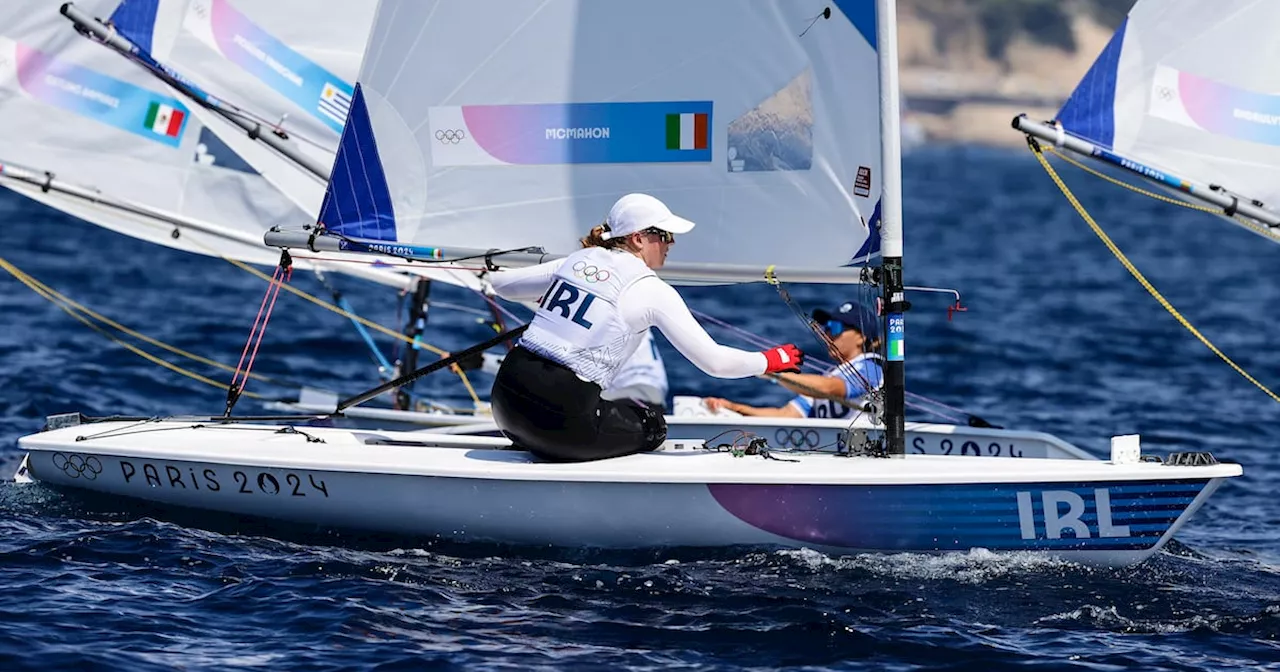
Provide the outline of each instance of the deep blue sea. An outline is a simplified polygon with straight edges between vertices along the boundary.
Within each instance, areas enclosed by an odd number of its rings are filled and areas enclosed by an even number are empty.
[[[1048,431],[1102,456],[1113,434],[1139,433],[1148,451],[1204,450],[1245,465],[1245,477],[1227,483],[1164,552],[1136,568],[1101,571],[1053,561],[995,555],[829,557],[812,552],[694,552],[607,554],[367,538],[319,531],[270,534],[261,526],[154,510],[12,482],[19,436],[39,430],[47,413],[136,414],[221,413],[225,392],[163,370],[86,328],[6,274],[0,279],[0,616],[0,670],[441,669],[998,669],[1177,670],[1280,669],[1280,450],[1280,407],[1195,340],[1112,257],[1026,152],[953,147],[917,150],[904,161],[907,284],[958,288],[969,311],[947,320],[944,298],[919,294],[908,317],[908,389],[1008,427]],[[264,283],[220,260],[163,249],[93,227],[5,191],[0,193],[0,255],[70,297],[133,328],[184,349],[234,364],[261,300]],[[1191,322],[1260,382],[1280,388],[1280,248],[1211,216],[1147,200],[1064,167],[1064,175],[1121,248]],[[348,322],[291,296],[281,296],[255,371],[351,395],[378,381],[366,349]],[[692,306],[772,339],[814,346],[773,289],[760,285],[686,290]],[[675,394],[720,395],[774,406],[787,400],[780,388],[754,380],[719,382],[702,375],[662,341]],[[447,349],[461,348],[490,334],[467,311],[436,309],[429,341]],[[398,299],[382,289],[336,278],[357,311],[384,324],[397,324]],[[841,288],[796,285],[790,292],[805,309],[845,301]],[[461,404],[469,399],[455,377],[439,373],[424,380],[419,390]],[[435,288],[433,296],[443,303],[478,304],[460,289]],[[316,279],[297,273],[296,285],[320,293]],[[199,372],[225,382],[227,374],[195,366]],[[237,411],[261,410],[249,399]]]

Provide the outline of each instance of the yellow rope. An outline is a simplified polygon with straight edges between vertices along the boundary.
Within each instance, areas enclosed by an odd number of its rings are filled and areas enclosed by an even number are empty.
[[[335,305],[326,302],[288,284],[283,284],[283,288],[297,296],[333,312],[358,322],[369,328],[407,343],[429,351],[441,357],[449,356],[449,352],[407,336],[402,333],[347,311]],[[480,403],[480,399],[465,372],[456,365],[451,368],[458,376],[474,402]],[[267,282],[271,282],[273,278],[243,262],[225,257],[221,257],[230,263],[254,275]]]
[[[79,307],[75,303],[48,288],[15,267],[6,260],[0,257],[0,267],[14,275],[18,280],[80,322],[119,345],[147,360],[182,375],[214,387],[225,389],[226,385],[166,361],[116,337],[73,310],[67,304]],[[243,391],[244,396],[261,399],[262,395]],[[230,370],[230,368],[210,360],[203,360],[215,365]],[[136,333],[118,326],[131,335]],[[149,342],[159,343],[143,338]],[[108,320],[108,324],[116,325]],[[176,351],[176,348],[166,348]]]
[[[1225,213],[1219,208],[1192,203],[1147,190],[1105,174],[1076,160],[1064,153],[1055,151],[1052,147],[1042,147],[1044,151],[1052,153],[1075,167],[1113,184],[1165,203],[1176,205],[1182,207],[1227,217]],[[1229,219],[1236,223],[1264,236],[1280,241],[1280,234],[1271,229],[1244,218],[1232,216]]]
[[[402,333],[347,311],[338,306],[326,302],[291,285],[284,284],[283,289],[312,303],[344,317],[354,320],[369,328],[407,343],[413,344],[414,340]],[[270,276],[247,264],[238,260],[224,257],[225,260],[247,272],[254,275],[267,282],[273,281]],[[446,356],[448,352],[425,343],[419,342],[419,346],[437,355]]]
[[[1274,400],[1280,402],[1279,396],[1253,377],[1214,345],[1171,305],[1169,301],[1148,281],[1101,228],[1074,195],[1044,156],[1039,144],[1031,139],[1029,146],[1040,163],[1078,213],[1122,264],[1133,276],[1177,321],[1213,352],[1237,372],[1264,392]],[[1213,212],[1217,211],[1188,204],[1188,206]],[[1150,194],[1161,200],[1172,200],[1156,194]]]
[[[234,367],[201,356],[165,343],[140,333],[102,315],[58,292],[39,280],[19,269],[0,256],[0,268],[6,271],[35,291],[56,304],[61,302],[115,329],[149,344],[183,357],[229,372],[235,372]],[[259,374],[250,374],[253,379],[268,383],[286,385],[270,377]]]
[[[220,388],[226,388],[223,384],[212,380],[159,358],[119,339],[75,313],[72,308],[130,336],[177,355],[226,371],[235,371],[232,367],[173,346],[142,334],[98,313],[60,293],[0,257],[0,268],[8,272],[39,295],[53,303],[73,317],[114,342],[146,359],[183,375]],[[320,300],[289,285],[282,285],[285,289],[341,315],[357,321],[369,327],[410,343],[415,342],[407,336]],[[480,402],[479,396],[463,371],[456,366],[452,368],[459,376],[473,401]],[[227,261],[251,273],[267,282],[271,282],[271,277],[237,260],[221,257]],[[259,374],[250,374],[253,379],[274,384],[284,384],[270,377]],[[421,347],[442,356],[448,356],[447,352],[418,341]],[[245,397],[264,398],[258,395],[244,391]]]

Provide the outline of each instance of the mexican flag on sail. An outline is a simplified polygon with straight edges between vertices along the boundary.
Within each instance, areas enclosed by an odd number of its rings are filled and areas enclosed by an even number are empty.
[[[684,114],[666,114],[666,149],[671,150],[705,150],[708,146],[708,113],[686,113]]]
[[[144,124],[146,128],[157,134],[169,137],[178,137],[186,113],[169,105],[157,102],[151,102]]]

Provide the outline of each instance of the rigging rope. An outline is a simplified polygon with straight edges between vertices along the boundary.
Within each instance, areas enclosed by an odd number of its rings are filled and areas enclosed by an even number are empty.
[[[229,418],[234,407],[247,383],[260,346],[281,287],[292,277],[292,263],[287,252],[282,252],[281,260],[275,271],[272,281],[264,295],[263,300],[246,342],[232,379],[228,387],[224,418]],[[243,380],[240,380],[243,366]],[[249,361],[245,365],[246,355]]]
[[[220,389],[225,389],[226,385],[160,358],[120,339],[83,317],[84,314],[114,329],[153,346],[190,360],[233,373],[235,368],[166,343],[145,335],[97,312],[73,300],[23,271],[0,256],[0,267],[33,291],[107,339],[149,361],[184,376]],[[284,285],[283,289],[309,301],[379,332],[410,343],[411,339],[396,331],[328,303],[290,285]],[[250,377],[255,380],[284,387],[301,388],[300,384],[252,372]],[[227,257],[220,258],[270,283],[271,277],[247,264]],[[458,374],[473,401],[479,401],[479,397],[463,370],[457,369]],[[421,347],[443,357],[448,355],[447,351],[419,342]],[[245,392],[244,396],[259,399],[268,398],[261,395]]]
[[[805,313],[774,273],[775,265],[769,265],[765,271],[765,282],[775,288],[784,303],[792,312],[825,346],[830,357],[839,363],[836,367],[844,374],[851,374],[861,386],[872,395],[876,388],[865,376],[849,363],[845,361],[843,355],[826,329]],[[864,409],[850,403],[841,396],[825,394],[793,379],[782,378],[780,374],[765,374],[765,377],[780,383],[784,380],[799,389],[808,391],[810,396],[834,401],[854,410],[864,411]]]
[[[56,304],[63,303],[88,316],[134,338],[182,357],[229,372],[234,372],[233,367],[170,345],[129,328],[69,298],[21,270],[0,256],[0,268],[8,272],[39,295]],[[260,374],[252,374],[252,379],[285,387],[302,387],[295,383]],[[220,382],[217,387],[223,387]]]
[[[791,296],[789,292],[777,278],[774,274],[775,266],[771,265],[765,270],[765,282],[774,287],[783,302],[799,321],[806,326],[824,346],[829,357],[840,363],[844,359],[831,336],[826,331],[823,325],[820,325],[807,314]],[[870,389],[869,383],[854,371],[864,386]]]
[[[972,413],[925,396],[907,391],[906,406],[954,423],[965,424],[978,417]],[[726,330],[744,342],[760,348],[766,348],[773,345],[769,340],[701,311],[691,308],[691,312],[700,321],[712,324]],[[835,363],[821,358],[807,356],[803,367],[814,373],[822,374],[835,367]]]
[[[448,352],[419,340],[415,340],[399,332],[333,305],[290,285],[283,285],[283,289],[295,295],[383,334],[429,351],[441,357],[449,356]],[[238,260],[222,257],[228,262],[254,275],[267,282],[271,282],[271,277],[247,264]],[[452,368],[458,376],[474,402],[479,403],[480,399],[469,379],[464,371],[457,367]]]
[[[1033,137],[1027,136],[1028,146],[1042,166],[1080,216],[1135,279],[1185,328],[1209,349],[1243,377],[1279,403],[1280,396],[1252,376],[1219,349],[1187,320],[1144,276],[1095,221],[1057,173],[1044,155],[1045,150]],[[1220,210],[1216,210],[1170,198],[1137,188],[1086,168],[1088,172],[1099,175],[1107,180],[1160,200],[1195,209],[1220,214]],[[1237,222],[1250,224],[1236,218]],[[1063,153],[1055,152],[1060,158]]]
[[[142,335],[102,316],[73,301],[20,270],[5,259],[0,258],[0,266],[36,293],[60,308],[69,315],[113,342],[145,359],[179,374],[217,388],[225,388],[224,384],[173,364],[120,339],[105,330],[76,311],[81,311],[125,333],[167,350],[229,371],[234,369],[226,365],[207,359],[168,345]],[[244,392],[245,396],[260,399],[265,397],[254,393]],[[254,378],[268,382],[276,382],[269,378],[254,374]]]

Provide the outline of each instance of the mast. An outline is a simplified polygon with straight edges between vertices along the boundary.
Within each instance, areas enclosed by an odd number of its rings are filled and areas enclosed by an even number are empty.
[[[885,398],[884,418],[886,449],[890,456],[905,455],[905,351],[904,314],[910,304],[905,301],[902,273],[903,242],[902,237],[901,188],[900,100],[898,70],[896,0],[876,0],[876,19],[877,49],[880,80],[880,108],[882,189],[881,200],[882,308],[886,338],[885,377],[883,389]]]

